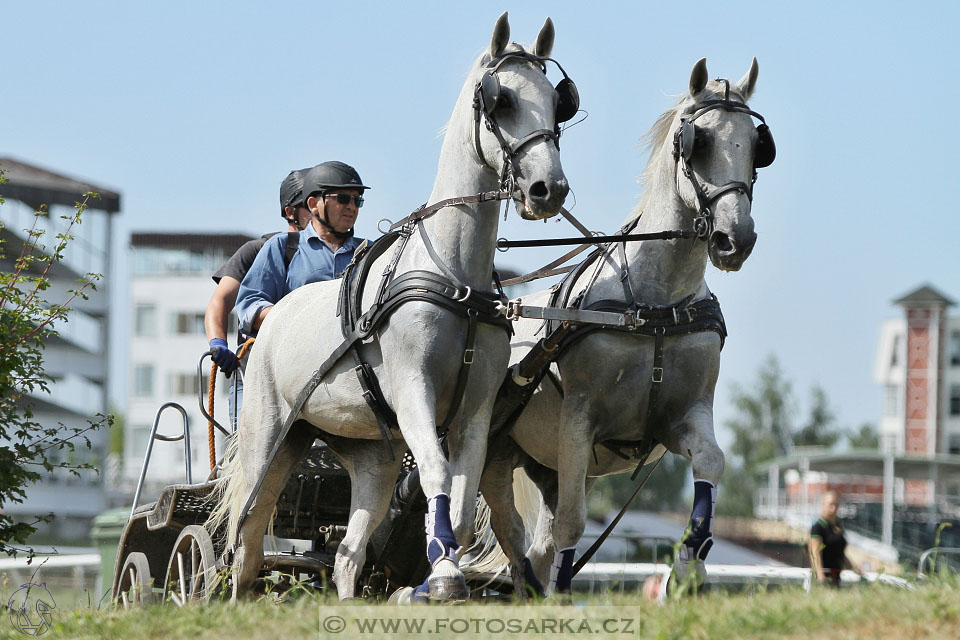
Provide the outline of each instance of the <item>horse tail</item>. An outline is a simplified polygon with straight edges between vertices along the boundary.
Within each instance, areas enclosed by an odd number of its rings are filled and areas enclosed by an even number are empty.
[[[210,498],[214,502],[214,506],[205,524],[206,528],[212,537],[222,536],[225,542],[224,547],[228,548],[236,542],[241,512],[247,497],[239,446],[240,434],[236,432],[228,441],[224,457],[224,462]]]
[[[490,524],[491,509],[482,496],[478,500],[475,522],[475,536],[473,542],[466,551],[468,558],[465,562],[461,562],[461,570],[465,573],[493,573],[495,577],[509,568],[509,560],[497,540]],[[526,540],[528,546],[536,527],[539,515],[541,498],[539,490],[522,468],[514,469],[513,495],[515,507],[520,515],[524,526]]]
[[[481,495],[478,499],[475,520],[475,537],[465,552],[464,557],[460,562],[460,569],[466,574],[492,573],[496,577],[506,570],[509,565],[509,560],[498,543],[490,523],[491,511],[489,505]]]

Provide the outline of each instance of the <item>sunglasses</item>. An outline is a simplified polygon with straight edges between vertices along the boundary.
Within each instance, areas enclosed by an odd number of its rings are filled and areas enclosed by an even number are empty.
[[[337,203],[341,205],[345,205],[349,204],[352,198],[358,209],[362,207],[364,202],[364,197],[360,195],[355,195],[344,193],[331,193],[327,194],[324,194],[324,198],[335,198]]]

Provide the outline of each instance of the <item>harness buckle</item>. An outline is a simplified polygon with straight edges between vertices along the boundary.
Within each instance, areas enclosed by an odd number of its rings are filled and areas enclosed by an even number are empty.
[[[453,300],[457,302],[464,302],[469,299],[472,294],[472,289],[469,285],[465,285],[466,292],[464,293],[461,298],[459,290],[455,291],[454,295],[452,297]]]
[[[464,350],[463,360],[463,364],[467,365],[471,365],[473,363],[474,359],[475,350],[472,348]]]
[[[653,383],[662,383],[663,379],[663,371],[664,371],[662,367],[653,367],[652,380]]]
[[[676,307],[671,307],[674,323],[675,325],[679,325],[680,323]]]
[[[622,315],[622,326],[632,327],[636,325],[636,319],[635,310],[626,310]]]

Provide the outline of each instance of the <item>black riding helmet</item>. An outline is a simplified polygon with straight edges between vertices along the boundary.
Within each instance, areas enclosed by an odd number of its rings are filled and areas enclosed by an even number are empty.
[[[285,177],[280,186],[280,209],[281,215],[284,219],[288,219],[285,211],[285,207],[290,206],[296,208],[300,206],[305,206],[305,199],[303,195],[304,175],[309,171],[309,167],[299,170],[293,170]]]
[[[319,164],[306,172],[303,179],[302,199],[305,204],[308,198],[317,194],[322,195],[331,190],[348,188],[363,190],[371,188],[362,183],[360,176],[354,168],[344,163],[337,161],[329,161]],[[353,228],[345,232],[337,232],[324,217],[313,214],[316,219],[337,237],[342,238],[350,237],[355,233]]]

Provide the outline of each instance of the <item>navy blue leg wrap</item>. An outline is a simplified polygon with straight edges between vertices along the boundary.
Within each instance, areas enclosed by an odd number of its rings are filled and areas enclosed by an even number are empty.
[[[712,523],[714,516],[716,497],[716,488],[711,482],[704,480],[696,480],[694,484],[694,502],[691,516],[690,527],[691,533],[685,543],[688,547],[692,547],[695,553],[699,551],[698,556],[701,560],[705,558],[710,546],[712,546]],[[706,548],[700,549],[707,542]]]
[[[571,589],[573,570],[575,547],[570,547],[556,552],[553,566],[551,568],[551,573],[555,575],[555,592],[560,593],[569,593]]]
[[[535,595],[541,597],[544,595],[544,590],[533,569],[531,561],[525,557],[523,561],[523,567],[525,583],[522,587],[532,589]]]
[[[457,551],[459,547],[454,535],[450,518],[450,498],[445,494],[439,494],[428,501],[428,512],[426,518],[427,554],[429,562],[433,565],[439,559],[443,557],[449,557],[455,560]]]

